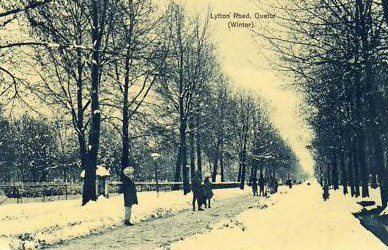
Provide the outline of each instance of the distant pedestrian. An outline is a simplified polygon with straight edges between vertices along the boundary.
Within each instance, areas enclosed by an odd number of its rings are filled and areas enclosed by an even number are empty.
[[[292,188],[292,180],[290,179],[287,180],[287,186],[288,184],[289,188]]]
[[[269,183],[270,187],[270,191],[272,194],[277,192],[277,190],[278,184],[276,179],[273,175],[272,177],[270,177]]]
[[[253,196],[258,196],[257,190],[258,191],[257,179],[256,177],[252,177],[251,179],[251,183],[252,187]]]
[[[278,183],[276,177],[273,177],[274,187],[274,192],[276,193],[278,190]]]
[[[191,186],[192,188],[193,197],[192,201],[193,211],[195,211],[195,202],[197,202],[198,207],[198,211],[203,211],[203,209],[201,208],[203,196],[203,189],[201,186],[201,178],[199,170],[196,170],[194,175],[192,178]]]
[[[132,167],[128,167],[123,170],[122,181],[121,189],[124,195],[124,208],[125,206],[124,224],[128,226],[134,225],[130,222],[131,216],[132,205],[134,204],[138,204],[138,202],[135,183],[133,182],[133,178],[134,170]]]
[[[265,189],[264,191],[265,185],[265,180],[262,173],[260,173],[259,183],[260,191],[260,196],[264,196],[265,194]]]
[[[205,176],[204,183],[204,196],[205,208],[211,208],[211,199],[213,196],[212,185],[210,181],[210,174],[206,174]]]
[[[322,195],[325,202],[328,198],[329,200],[329,185],[327,184],[326,183],[323,187],[323,195]]]

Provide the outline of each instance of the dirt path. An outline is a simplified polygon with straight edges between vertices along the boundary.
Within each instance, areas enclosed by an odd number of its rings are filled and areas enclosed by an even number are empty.
[[[57,250],[69,250],[78,249],[82,250],[91,249],[148,249],[162,248],[167,249],[171,243],[179,240],[191,235],[205,232],[210,230],[209,226],[223,219],[232,217],[250,208],[258,206],[262,198],[249,195],[246,195],[213,202],[213,207],[204,211],[196,211],[186,210],[168,218],[156,219],[144,222],[140,222],[132,227],[121,227],[107,231],[99,235],[93,235],[78,239],[73,240],[51,248]]]

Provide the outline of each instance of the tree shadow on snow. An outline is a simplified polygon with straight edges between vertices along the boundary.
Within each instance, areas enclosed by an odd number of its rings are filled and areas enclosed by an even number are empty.
[[[357,218],[358,218],[362,226],[371,232],[377,237],[386,245],[388,246],[388,215],[380,215],[383,209],[382,207],[378,206],[376,208],[368,209],[367,206],[375,205],[375,201],[362,201],[357,203],[363,206],[362,211],[352,214]]]

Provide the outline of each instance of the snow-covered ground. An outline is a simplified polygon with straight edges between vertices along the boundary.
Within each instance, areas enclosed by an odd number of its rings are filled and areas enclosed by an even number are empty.
[[[50,244],[99,232],[122,225],[123,215],[123,197],[120,195],[107,199],[100,197],[97,202],[90,202],[85,206],[81,206],[81,200],[58,201],[47,203],[35,202],[37,203],[15,204],[9,204],[0,206],[0,249],[34,249],[38,246],[42,246],[46,244]],[[177,213],[185,209],[190,209],[192,196],[191,194],[184,196],[181,191],[175,191],[173,192],[160,192],[158,198],[155,192],[142,192],[138,193],[139,205],[133,207],[132,220],[134,223],[144,220],[172,215]],[[245,195],[249,190],[242,191],[239,189],[224,189],[220,190],[214,190],[215,194],[215,200],[221,200],[240,195]]]
[[[356,199],[343,195],[341,190],[335,192],[331,191],[329,200],[325,202],[322,198],[322,190],[316,182],[311,185],[302,184],[291,189],[285,194],[280,192],[263,201],[268,207],[264,209],[257,208],[249,209],[234,218],[226,219],[214,225],[209,233],[190,237],[171,245],[170,248],[176,250],[187,249],[262,249],[388,249],[384,244],[370,232],[366,230],[351,213],[360,211],[361,206],[355,203],[363,198]],[[379,201],[378,190],[371,190],[371,200]]]
[[[148,231],[142,227],[149,227],[150,232],[157,229],[146,223],[138,222],[155,218],[173,216],[173,218],[166,218],[166,223],[173,219],[186,223],[213,217],[219,219],[208,224],[201,223],[205,230],[197,230],[197,235],[186,234],[185,238],[176,236],[177,231],[170,230],[172,235],[165,231],[159,237],[165,237],[169,249],[330,249],[388,249],[380,240],[362,226],[352,213],[361,210],[361,206],[355,202],[368,199],[356,199],[343,195],[341,190],[334,192],[330,190],[330,198],[327,202],[322,200],[322,190],[316,182],[311,185],[304,184],[291,188],[281,187],[279,192],[267,198],[249,196],[250,188],[248,187],[243,191],[236,189],[215,190],[215,199],[213,208],[204,212],[180,212],[191,209],[191,194],[184,197],[181,191],[175,192],[160,193],[158,198],[154,192],[138,193],[140,204],[133,209],[133,222],[138,223],[135,227],[112,232],[109,236],[104,237],[107,233],[101,235],[100,247],[112,243],[121,249],[125,249],[119,238],[124,237],[128,234]],[[37,247],[55,243],[99,232],[103,232],[110,228],[114,228],[122,225],[123,211],[123,199],[121,195],[109,199],[101,198],[96,202],[91,202],[82,208],[80,200],[62,201],[43,203],[12,204],[0,206],[0,249],[33,249]],[[240,205],[242,213],[228,213],[232,208],[228,203],[234,202],[243,201]],[[379,190],[370,190],[372,200],[379,202]],[[219,213],[220,208],[226,213]],[[88,248],[93,247],[86,243]],[[70,242],[69,250],[73,244]]]

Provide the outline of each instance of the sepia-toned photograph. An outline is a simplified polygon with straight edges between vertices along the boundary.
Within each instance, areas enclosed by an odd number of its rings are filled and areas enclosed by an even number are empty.
[[[388,0],[0,0],[0,250],[149,250],[350,250],[354,249],[373,250],[388,249]]]

